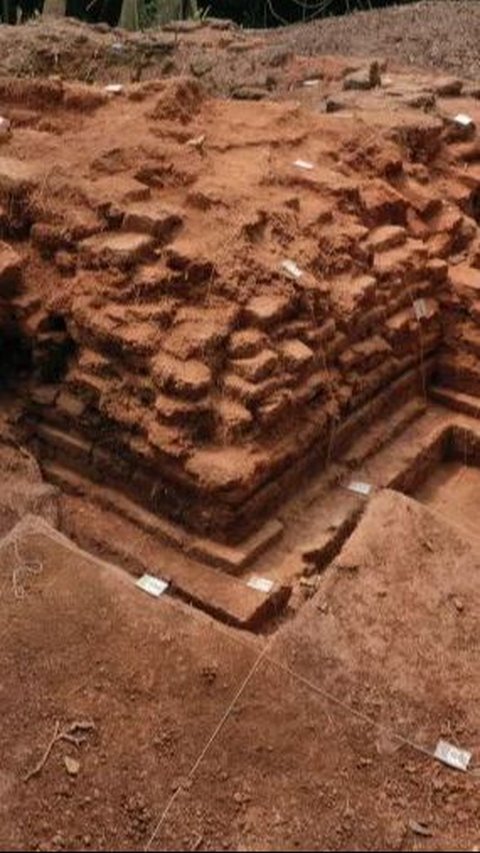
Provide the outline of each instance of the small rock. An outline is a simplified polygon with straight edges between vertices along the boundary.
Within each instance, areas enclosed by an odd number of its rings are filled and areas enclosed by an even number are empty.
[[[302,576],[300,579],[300,585],[303,587],[311,589],[316,589],[316,581],[314,578],[310,577]]]
[[[330,96],[326,99],[325,104],[325,111],[328,113],[332,113],[340,111],[346,108],[347,104],[339,98]]]
[[[453,601],[454,605],[458,612],[462,612],[464,609],[464,605],[463,601],[459,598],[458,597],[454,597]]]
[[[212,70],[214,63],[212,59],[206,56],[200,56],[193,59],[190,64],[190,69],[195,76],[199,77],[204,75]]]
[[[189,147],[196,148],[198,151],[203,149],[206,138],[205,134],[200,135],[200,136],[189,139],[185,144]]]
[[[77,760],[69,756],[64,756],[64,762],[67,772],[71,776],[77,776],[79,772],[80,768],[80,762]]]
[[[433,833],[426,825],[422,823],[415,820],[409,819],[408,824],[409,828],[411,829],[413,833],[426,837],[431,837]]]
[[[434,83],[433,87],[436,94],[441,97],[456,96],[460,95],[463,87],[463,81],[457,78],[451,77],[444,77],[446,78],[441,78]]]
[[[381,85],[380,67],[377,61],[373,61],[369,66],[354,73],[350,74],[344,78],[343,86],[344,90],[368,90]]]

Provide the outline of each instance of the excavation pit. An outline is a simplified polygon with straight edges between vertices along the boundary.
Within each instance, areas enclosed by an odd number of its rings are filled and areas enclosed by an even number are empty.
[[[370,84],[369,62],[270,49],[268,36],[199,22],[191,32],[172,34],[167,74],[215,61],[200,79],[210,92],[215,77],[228,97],[243,70],[267,83],[237,94],[264,102],[214,100],[192,80],[168,78],[130,85],[128,55],[148,39],[159,58],[134,78],[159,76],[163,34],[100,33],[67,22],[51,45],[40,20],[30,27],[6,28],[5,43],[29,45],[16,64],[30,80],[0,82],[0,111],[11,127],[0,143],[0,377],[1,382],[0,701],[0,836],[8,849],[408,849],[419,845],[419,827],[441,849],[475,849],[478,804],[478,541],[472,509],[477,504],[480,445],[479,152],[477,136],[458,140],[450,117],[466,112],[480,128],[479,86],[375,61],[375,88],[351,88]],[[472,753],[472,773],[456,773],[433,758],[440,737]],[[399,6],[398,15],[415,17],[415,37],[448,3]],[[135,580],[146,574],[169,583],[158,600],[138,589]],[[77,67],[103,86],[63,83]],[[124,42],[123,65],[109,63],[111,38]],[[83,743],[50,740],[81,725]],[[312,25],[274,33],[289,45]],[[451,55],[472,59],[451,34]],[[56,79],[31,79],[40,66]],[[123,84],[113,96],[103,87]]]
[[[474,432],[453,427],[447,433],[445,439],[445,455],[427,476],[424,481],[415,492],[415,497],[436,511],[443,514],[451,522],[468,531],[469,535],[479,536],[479,525],[478,508],[480,504],[480,436]]]
[[[370,477],[368,465],[428,413],[433,400],[476,417],[479,390],[478,227],[471,214],[479,183],[476,144],[452,139],[448,115],[454,104],[439,96],[435,115],[399,101],[390,84],[359,95],[357,115],[317,112],[309,102],[235,103],[211,99],[192,78],[174,78],[127,86],[113,101],[100,89],[53,81],[0,83],[3,110],[13,129],[0,155],[0,277],[6,342],[13,321],[15,332],[10,385],[22,398],[21,433],[49,480],[65,494],[64,529],[85,545],[89,540],[137,573],[158,571],[181,596],[236,626],[254,627],[286,605],[305,558],[318,570],[327,565],[354,527],[364,499],[344,489],[351,479],[395,487],[395,477]],[[301,502],[323,482],[329,495],[329,510]],[[248,586],[252,573],[274,582],[270,593]],[[326,76],[319,88],[342,89],[342,76]],[[149,536],[147,550],[130,546],[137,535]],[[402,467],[397,480],[411,494],[408,475]],[[28,97],[29,113],[18,120],[19,104]],[[407,76],[397,73],[394,86],[408,88]],[[467,109],[477,121],[480,108],[472,100]]]

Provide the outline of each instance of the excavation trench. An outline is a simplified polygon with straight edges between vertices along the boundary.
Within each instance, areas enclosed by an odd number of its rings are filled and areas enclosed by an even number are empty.
[[[29,93],[29,116],[17,117],[25,82],[5,91],[5,111],[13,127],[0,155],[0,306],[3,383],[22,403],[17,425],[48,478],[63,490],[68,531],[80,541],[89,539],[137,572],[167,573],[178,594],[233,624],[254,628],[286,606],[309,553],[317,571],[333,559],[362,511],[344,488],[425,419],[438,404],[476,418],[480,393],[478,152],[471,128],[458,128],[447,114],[455,105],[439,98],[433,115],[412,107],[389,90],[412,85],[400,74],[376,93],[354,96],[362,117],[313,112],[308,103],[235,104],[209,100],[194,81],[182,78],[135,85],[114,97],[99,89],[46,81]],[[411,492],[444,433],[414,461],[376,483]],[[102,508],[90,531],[80,530],[75,508],[88,503]],[[340,518],[315,531],[315,519],[331,499]],[[267,591],[247,585],[259,571],[273,582]],[[309,497],[316,487],[325,491],[318,504]],[[311,549],[301,542],[302,529],[310,531]],[[376,142],[364,129],[374,126]]]

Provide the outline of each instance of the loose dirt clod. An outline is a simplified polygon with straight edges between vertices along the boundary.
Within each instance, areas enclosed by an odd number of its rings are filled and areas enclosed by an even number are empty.
[[[80,762],[70,756],[64,756],[64,762],[67,772],[70,776],[75,777],[78,775],[80,768]]]

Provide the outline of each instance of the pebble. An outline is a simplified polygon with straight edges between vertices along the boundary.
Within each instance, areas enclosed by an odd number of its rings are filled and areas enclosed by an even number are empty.
[[[71,776],[77,776],[80,769],[80,762],[77,760],[69,756],[64,756],[64,762],[67,772]]]
[[[418,821],[410,819],[408,822],[409,827],[413,833],[426,837],[431,837],[433,833],[428,827],[427,825],[422,822],[418,822]]]

